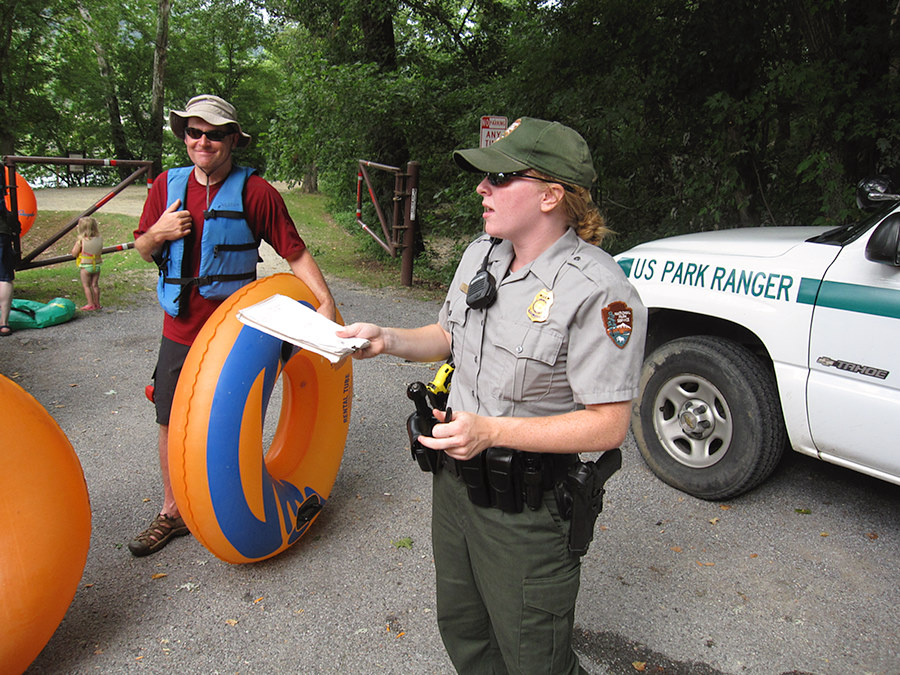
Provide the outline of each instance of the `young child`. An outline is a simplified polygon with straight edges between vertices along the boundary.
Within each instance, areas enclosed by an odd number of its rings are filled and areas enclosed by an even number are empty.
[[[103,246],[103,240],[99,233],[98,223],[95,218],[89,216],[80,218],[77,225],[77,240],[70,254],[77,256],[76,263],[79,269],[81,281],[87,301],[86,305],[79,309],[89,311],[101,309],[100,301],[99,280],[101,265],[101,253]]]

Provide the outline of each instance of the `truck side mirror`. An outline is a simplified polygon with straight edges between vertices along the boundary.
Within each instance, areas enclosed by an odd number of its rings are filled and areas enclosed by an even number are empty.
[[[876,210],[882,206],[884,202],[900,200],[900,195],[896,194],[890,179],[886,176],[876,176],[864,179],[859,182],[856,189],[856,196],[857,206],[863,211],[869,212]]]
[[[900,213],[892,213],[877,226],[869,238],[866,247],[866,258],[872,261],[890,264],[895,267],[900,267]]]

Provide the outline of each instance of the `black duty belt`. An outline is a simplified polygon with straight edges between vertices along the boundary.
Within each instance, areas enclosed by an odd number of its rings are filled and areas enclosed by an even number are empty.
[[[621,466],[621,450],[617,448],[602,453],[598,460],[584,463],[574,454],[527,453],[503,448],[490,448],[473,459],[464,461],[455,460],[441,453],[438,470],[442,468],[465,484],[470,501],[479,506],[498,508],[506,512],[520,513],[525,505],[534,510],[541,506],[545,492],[552,488],[560,517],[569,522],[568,549],[571,554],[581,556],[586,553],[592,540],[595,522],[603,508],[604,484]]]
[[[440,454],[441,468],[466,484],[469,499],[478,506],[493,507],[509,512],[521,512],[524,505],[537,509],[543,500],[543,493],[554,488],[557,483],[565,480],[569,467],[578,462],[577,454],[531,453],[504,448],[491,447],[470,460],[461,461],[451,458],[444,453]]]

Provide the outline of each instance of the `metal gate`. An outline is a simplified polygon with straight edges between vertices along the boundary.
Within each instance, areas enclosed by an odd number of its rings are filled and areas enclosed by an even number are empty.
[[[10,200],[10,211],[14,214],[18,214],[18,197],[15,177],[17,164],[44,164],[69,166],[136,167],[133,173],[114,187],[108,194],[65,225],[58,232],[26,254],[22,255],[20,237],[14,237],[14,247],[17,261],[16,270],[29,269],[74,260],[74,256],[66,255],[36,261],[37,257],[65,235],[75,228],[79,219],[92,214],[140,177],[146,174],[148,186],[152,181],[152,162],[140,160],[92,159],[16,156],[8,155],[3,157],[3,164],[6,170],[0,173],[0,187],[5,195],[8,189]],[[101,253],[109,253],[133,248],[133,241],[103,248]]]
[[[363,230],[373,237],[391,257],[396,257],[397,253],[401,252],[401,283],[406,286],[412,286],[413,263],[415,251],[415,238],[417,226],[417,215],[416,211],[419,179],[419,163],[409,161],[405,173],[400,168],[360,159],[357,180],[357,201],[356,220]],[[395,174],[395,181],[393,196],[393,206],[390,225],[377,199],[367,169],[370,168],[382,170]],[[362,219],[362,184],[364,180],[379,220],[384,238],[379,237]]]

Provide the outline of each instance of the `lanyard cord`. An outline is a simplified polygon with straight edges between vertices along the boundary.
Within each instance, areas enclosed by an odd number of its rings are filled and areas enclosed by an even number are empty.
[[[202,171],[206,177],[206,181],[205,185],[206,189],[206,207],[205,211],[208,212],[210,207],[211,200],[210,199],[210,175],[201,169],[201,173]]]

